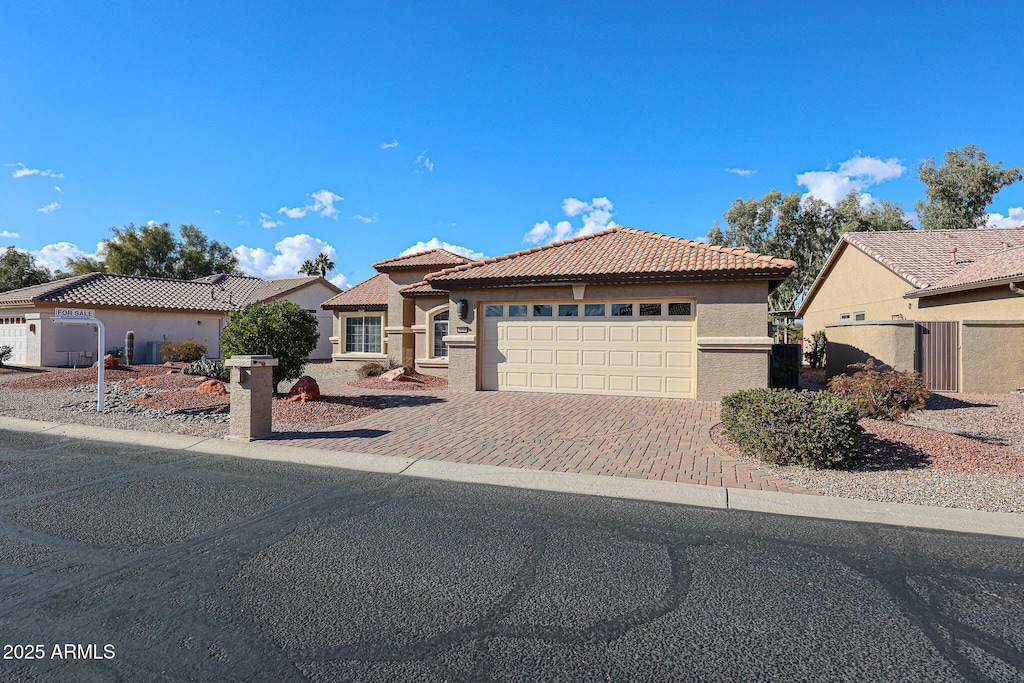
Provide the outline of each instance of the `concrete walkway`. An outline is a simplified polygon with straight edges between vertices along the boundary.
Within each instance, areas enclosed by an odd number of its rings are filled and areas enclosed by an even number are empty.
[[[710,429],[720,419],[718,403],[661,399],[530,393],[476,392],[472,393],[381,392],[390,408],[327,432],[281,432],[273,438],[280,444],[334,451],[345,451],[460,463],[770,491],[807,492],[765,472],[729,457],[717,449],[709,438]]]

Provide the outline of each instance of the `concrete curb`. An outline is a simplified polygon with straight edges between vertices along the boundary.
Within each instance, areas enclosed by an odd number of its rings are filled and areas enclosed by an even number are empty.
[[[334,451],[279,445],[270,441],[244,442],[29,420],[0,416],[0,429],[34,433],[44,432],[69,437],[140,445],[199,453],[305,464],[462,483],[471,483],[734,510],[855,522],[863,522],[926,529],[1024,538],[1024,514],[977,511],[811,495],[706,486],[669,482],[565,473]]]

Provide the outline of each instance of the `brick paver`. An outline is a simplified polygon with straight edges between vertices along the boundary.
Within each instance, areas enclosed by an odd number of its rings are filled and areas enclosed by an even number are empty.
[[[382,393],[390,408],[333,429],[310,433],[281,432],[274,435],[279,443],[322,449],[586,474],[647,479],[775,491],[805,492],[790,484],[724,454],[711,443],[709,431],[719,418],[719,403],[666,399],[498,392],[451,393]]]

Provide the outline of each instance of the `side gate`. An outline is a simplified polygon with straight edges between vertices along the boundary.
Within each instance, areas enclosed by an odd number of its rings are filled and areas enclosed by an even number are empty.
[[[922,376],[929,389],[936,391],[958,391],[958,322],[941,321],[943,322],[916,322],[916,369]]]

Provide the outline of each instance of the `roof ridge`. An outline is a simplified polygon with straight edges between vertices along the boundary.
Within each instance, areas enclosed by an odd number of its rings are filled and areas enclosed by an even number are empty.
[[[621,226],[617,226],[615,230],[625,231],[649,237],[684,244],[691,247],[723,252],[755,260],[767,260],[771,263],[783,264],[785,262],[795,264],[791,259],[786,259],[755,252],[747,246],[733,247],[712,244],[691,239],[667,235]]]
[[[440,247],[437,247],[426,250],[389,258],[372,264],[373,268],[383,267],[387,267],[402,261],[426,255],[440,252],[453,258],[465,262],[472,261],[468,257],[455,253]]]

